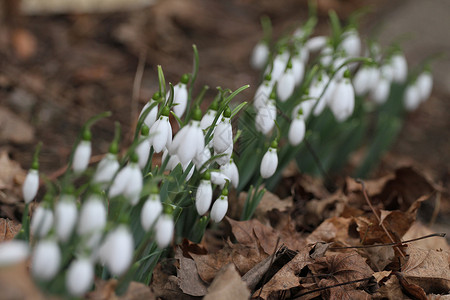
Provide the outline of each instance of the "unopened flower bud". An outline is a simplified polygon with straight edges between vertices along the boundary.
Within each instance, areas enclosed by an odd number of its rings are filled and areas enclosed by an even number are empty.
[[[59,246],[55,240],[42,240],[37,243],[33,252],[32,257],[31,266],[32,272],[34,277],[40,280],[47,281],[51,279],[55,276],[59,269],[61,261],[61,252]]]
[[[89,290],[93,283],[94,275],[94,269],[92,264],[90,260],[86,258],[80,258],[72,261],[67,272],[66,279],[66,287],[69,292],[72,296],[80,297]]]

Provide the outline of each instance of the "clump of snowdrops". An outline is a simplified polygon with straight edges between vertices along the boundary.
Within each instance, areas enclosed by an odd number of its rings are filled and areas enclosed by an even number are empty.
[[[108,152],[97,165],[90,164],[92,139],[90,128],[98,119],[109,116],[107,112],[94,117],[86,123],[71,155],[66,173],[57,182],[48,182],[45,194],[29,222],[28,204],[36,197],[39,186],[39,146],[23,186],[23,196],[26,203],[22,230],[15,240],[1,244],[2,264],[16,262],[31,256],[31,273],[41,287],[50,292],[78,297],[92,289],[94,278],[119,278],[118,293],[123,292],[131,281],[150,282],[153,269],[160,258],[170,252],[170,245],[184,237],[196,242],[200,241],[208,224],[221,222],[227,212],[229,190],[248,192],[241,219],[250,219],[267,188],[274,189],[283,170],[294,158],[303,172],[328,171],[344,165],[349,154],[361,145],[365,138],[371,139],[360,173],[366,173],[397,133],[404,110],[413,110],[431,94],[432,78],[427,66],[416,72],[410,73],[404,56],[398,47],[390,47],[384,53],[374,41],[364,45],[356,29],[355,21],[343,27],[335,14],[331,13],[332,36],[311,36],[317,20],[313,13],[304,25],[275,43],[271,43],[267,20],[263,22],[267,36],[255,47],[251,60],[253,67],[263,70],[263,80],[257,89],[252,105],[231,103],[232,99],[249,86],[244,86],[234,91],[218,88],[216,96],[204,114],[199,107],[205,96],[206,86],[194,99],[193,90],[198,70],[198,54],[194,45],[194,71],[182,76],[179,83],[166,85],[162,68],[158,66],[159,89],[142,109],[131,146],[125,154],[119,157],[120,126],[116,124],[116,133]],[[154,164],[153,156],[162,152],[161,166]],[[365,134],[374,127],[374,135],[369,137]],[[238,117],[240,122],[231,122]]]

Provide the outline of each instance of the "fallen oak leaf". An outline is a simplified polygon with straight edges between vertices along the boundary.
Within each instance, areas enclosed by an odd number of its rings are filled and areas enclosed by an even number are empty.
[[[180,289],[185,293],[189,295],[196,296],[204,296],[207,291],[207,287],[206,283],[202,281],[198,274],[198,271],[194,260],[183,256],[183,253],[180,247],[177,247],[175,253],[175,257],[179,262],[179,268],[177,268],[177,276]]]
[[[208,294],[202,299],[207,300],[227,300],[248,299],[250,296],[250,292],[247,286],[235,268],[233,264],[228,264],[222,268],[213,281],[208,289]]]

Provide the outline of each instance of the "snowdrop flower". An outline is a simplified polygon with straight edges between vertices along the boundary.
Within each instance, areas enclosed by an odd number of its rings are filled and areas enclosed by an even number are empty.
[[[112,275],[117,276],[121,276],[129,267],[132,261],[134,249],[134,243],[132,235],[128,228],[123,225],[120,225],[116,228],[108,233],[105,240],[100,249],[100,257],[101,261],[105,263]]]
[[[234,188],[238,188],[237,187],[239,183],[239,172],[237,167],[233,159],[230,159],[227,163],[221,166],[220,169],[221,173],[223,174],[230,179],[230,182]]]
[[[40,238],[45,237],[53,226],[54,218],[52,210],[48,208],[46,202],[37,207],[32,217],[30,227],[31,234]]]
[[[174,169],[179,163],[180,165],[180,161],[177,155],[175,154],[171,155],[166,165],[165,170],[169,170],[170,171]],[[162,162],[164,162],[169,154],[169,152],[166,148],[166,150],[164,150],[162,157]]]
[[[20,240],[10,240],[5,242],[0,243],[0,268],[18,263],[28,258],[29,252],[29,247],[27,242]]]
[[[150,134],[149,140],[151,145],[156,153],[160,153],[164,148],[168,148],[172,142],[172,129],[171,125],[169,121],[169,116],[170,110],[166,105],[162,111],[161,115],[157,121],[153,125],[150,129],[149,136]]]
[[[370,96],[373,101],[378,104],[382,104],[386,102],[388,98],[390,91],[391,83],[388,79],[383,76],[378,80],[377,85],[372,88]]]
[[[32,255],[31,267],[33,276],[40,280],[47,281],[51,279],[55,276],[59,269],[61,261],[61,252],[59,246],[55,240],[40,240],[36,245]]]
[[[323,48],[327,43],[327,37],[323,36],[317,36],[312,38],[311,38],[305,43],[305,47],[307,48],[309,52],[316,52]]]
[[[93,182],[96,183],[100,183],[105,184],[110,182],[113,178],[120,166],[118,161],[117,160],[117,152],[112,153],[110,148],[110,152],[107,154],[105,156],[99,163],[97,167],[96,171],[93,177]]]
[[[75,173],[81,173],[87,169],[89,162],[91,154],[91,148],[90,133],[87,129],[83,135],[83,138],[77,146],[74,153],[72,167]]]
[[[193,110],[193,117],[189,124],[185,126],[176,134],[170,147],[169,148],[169,152],[171,155],[176,154],[183,165],[187,165],[197,154],[199,152],[203,151],[204,147],[204,138],[202,129],[200,128],[201,112],[198,107]]]
[[[267,61],[269,56],[269,49],[268,44],[263,41],[261,41],[257,44],[256,44],[252,52],[251,59],[251,66],[255,69],[259,70],[263,68]]]
[[[271,145],[263,157],[260,167],[260,169],[261,177],[265,179],[270,177],[274,174],[276,170],[278,165],[277,148],[277,142],[273,141]]]
[[[131,205],[135,205],[139,201],[139,197],[143,186],[143,177],[140,169],[137,164],[138,158],[136,154],[132,154],[130,158],[130,163],[121,170],[118,173],[114,179],[109,191],[109,197],[113,198],[121,194],[127,198],[130,201]]]
[[[300,144],[303,140],[305,135],[305,121],[303,115],[299,113],[296,118],[293,119],[290,125],[288,136],[289,141],[292,146],[296,146]]]
[[[215,201],[211,209],[210,215],[211,219],[212,220],[216,223],[220,222],[224,217],[225,216],[228,209],[228,191],[225,187],[222,192],[221,196]]]
[[[175,86],[174,87],[174,97],[173,104],[176,105],[172,108],[177,116],[180,117],[184,114],[185,111],[187,106],[188,96],[187,84],[189,80],[189,76],[188,74],[184,74],[181,78],[180,82]]]
[[[93,266],[91,262],[88,258],[80,258],[71,262],[66,277],[66,287],[69,292],[72,296],[80,297],[84,294],[89,290],[93,283],[94,277],[94,270]]]
[[[150,109],[150,110],[146,116],[143,123],[149,128],[151,128],[151,127],[156,120],[158,111],[158,106],[156,102],[160,100],[161,96],[159,92],[156,92],[153,96],[151,100],[144,106],[139,116],[139,120],[143,114],[149,109]]]
[[[273,84],[278,81],[281,76],[283,73],[286,67],[288,58],[286,60],[285,54],[286,56],[287,52],[285,52],[275,56],[274,60],[273,60],[271,72],[266,72],[266,73],[271,75],[271,83]],[[268,68],[270,67],[269,65]]]
[[[106,209],[102,200],[99,195],[90,195],[84,202],[81,207],[80,212],[79,219],[77,227],[77,234],[81,236],[88,238],[86,243],[89,248],[96,246],[99,241],[101,237],[101,233],[104,228],[106,224]]]
[[[325,92],[324,91],[327,86],[328,80],[329,82],[329,78],[325,73],[321,73],[318,77],[314,78],[309,89],[309,94],[311,98],[316,100],[318,102],[314,109],[313,114],[316,116],[320,115],[323,111],[326,106],[327,102],[327,95],[328,97],[327,91],[331,90],[332,86],[331,82],[330,84]]]
[[[432,89],[433,84],[433,80],[431,72],[429,70],[422,72],[418,77],[416,82],[420,95],[421,101],[423,102],[427,100],[430,97]]]
[[[172,216],[168,214],[164,213],[159,217],[159,218],[156,224],[156,240],[157,244],[160,249],[166,248],[170,243],[172,241],[174,230],[174,224]]]
[[[273,84],[271,82],[271,78],[270,74],[265,76],[265,79],[257,89],[255,95],[253,103],[253,105],[257,111],[262,108],[266,106],[273,88]]]
[[[334,51],[332,47],[331,46],[327,46],[323,48],[320,53],[321,57],[320,60],[321,64],[325,67],[329,67],[332,64],[333,60],[333,53]]]
[[[224,174],[220,172],[215,171],[211,171],[213,172],[210,172],[211,178],[211,182],[214,184],[220,186],[223,190],[223,188],[228,180],[229,183],[230,179],[230,178]]]
[[[344,65],[344,64],[346,61],[347,60],[343,57],[339,57],[335,58],[332,64],[333,64],[333,69],[336,70],[336,74],[334,75],[333,79],[339,80],[339,79],[343,78],[345,71],[349,69],[348,65]]]
[[[304,119],[307,119],[309,116],[317,100],[315,99],[306,99],[308,100],[304,100],[299,104],[294,107],[291,118],[294,119],[297,117],[300,111],[301,108],[302,112],[302,115]]]
[[[196,153],[198,154],[194,157],[193,161],[197,170],[200,172],[204,172],[206,170],[204,169],[209,167],[209,165],[205,165],[205,163],[211,158],[211,154],[210,149],[206,146],[203,151]]]
[[[295,86],[295,76],[293,72],[292,65],[293,64],[289,62],[285,71],[280,77],[277,87],[277,93],[278,97],[281,102],[284,102],[293,94]]]
[[[217,164],[221,166],[227,163],[231,158],[233,151],[233,144],[232,144],[224,151],[226,152],[220,153],[220,154],[215,151],[214,152],[214,156],[218,156],[215,158],[215,162],[217,162]]]
[[[147,231],[154,225],[157,219],[158,219],[162,212],[163,208],[157,188],[156,191],[152,191],[152,192],[147,199],[144,204],[141,211],[141,224],[144,230]]]
[[[196,192],[195,201],[196,208],[197,212],[200,216],[205,214],[208,211],[211,204],[213,194],[212,185],[210,180],[211,176],[209,172],[207,172],[203,175],[203,179],[201,180]]]
[[[257,113],[255,120],[256,129],[260,132],[266,135],[273,129],[275,125],[276,115],[276,109],[273,92],[269,100],[265,106],[261,108],[260,109]]]
[[[305,60],[299,55],[297,55],[292,58],[292,71],[294,75],[295,86],[299,86],[303,79],[305,70]],[[302,51],[305,52],[307,51]]]
[[[393,70],[393,81],[397,83],[404,83],[407,77],[408,73],[408,67],[407,62],[405,56],[401,53],[396,53],[398,54],[394,54],[391,58],[391,63]]]
[[[149,132],[149,128],[144,124],[143,123],[141,130],[141,134],[138,146],[136,147],[135,151],[138,157],[138,165],[140,169],[144,169],[146,165],[149,158],[150,151]]]
[[[358,71],[355,75],[353,79],[353,84],[356,95],[360,96],[365,94],[371,90],[376,87],[379,80],[379,75],[380,77],[379,70],[374,66],[369,66],[363,65]]]
[[[233,136],[231,122],[230,118],[231,114],[231,111],[228,106],[223,113],[223,117],[221,121],[217,126],[214,133],[213,140],[213,147],[216,153],[220,154],[226,151],[233,143]],[[203,151],[203,146],[202,149]]]
[[[210,106],[206,113],[202,118],[200,122],[200,128],[203,130],[205,130],[212,125],[216,116],[218,109],[218,103],[217,101],[213,101]]]
[[[27,174],[27,175],[23,184],[22,189],[23,196],[25,203],[29,203],[36,197],[39,186],[39,173],[37,167],[35,168],[31,168]]]
[[[384,64],[383,64],[380,69],[380,76],[384,77],[384,78],[390,82],[393,81],[394,74],[394,70],[392,64],[388,62]]]
[[[360,56],[361,48],[361,41],[359,37],[358,32],[354,29],[348,31],[343,34],[343,39],[340,45],[340,49],[344,50],[349,57],[356,57]]]
[[[192,176],[195,168],[196,167],[192,166],[191,167],[189,170],[187,175],[186,176],[185,180],[186,182],[189,181],[189,180]],[[191,164],[192,161],[188,161],[186,164],[182,164],[182,168],[184,173],[185,173]]]
[[[416,82],[409,84],[405,91],[403,99],[403,103],[406,110],[411,111],[413,111],[417,109],[417,108],[421,102],[420,91]]]
[[[343,79],[339,80],[336,84],[333,95],[329,102],[329,106],[335,117],[339,122],[345,121],[349,117],[352,115],[354,109],[355,101],[355,97],[353,87],[351,84],[349,77],[351,75],[347,72]]]
[[[62,195],[59,201],[55,207],[55,227],[57,236],[59,240],[63,242],[67,242],[71,236],[77,221],[78,213],[75,196],[71,195]]]

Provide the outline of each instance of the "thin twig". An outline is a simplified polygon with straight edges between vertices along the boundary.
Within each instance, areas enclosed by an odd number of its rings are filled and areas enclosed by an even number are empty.
[[[294,296],[296,297],[291,299],[298,299],[303,296],[313,293],[329,289],[342,286],[360,282],[371,280],[372,277],[366,277],[368,278],[364,278],[347,282],[341,283],[335,285],[324,287],[319,288],[305,292],[301,294]]]
[[[389,232],[386,227],[382,221],[380,216],[378,215],[369,198],[366,190],[364,181],[361,179],[355,179],[356,182],[360,184],[361,184],[364,197],[367,203],[371,209],[373,213],[378,221],[379,224],[382,228],[392,243],[396,244],[397,243]],[[402,257],[406,257],[405,256],[401,250],[397,247],[395,247]]]

